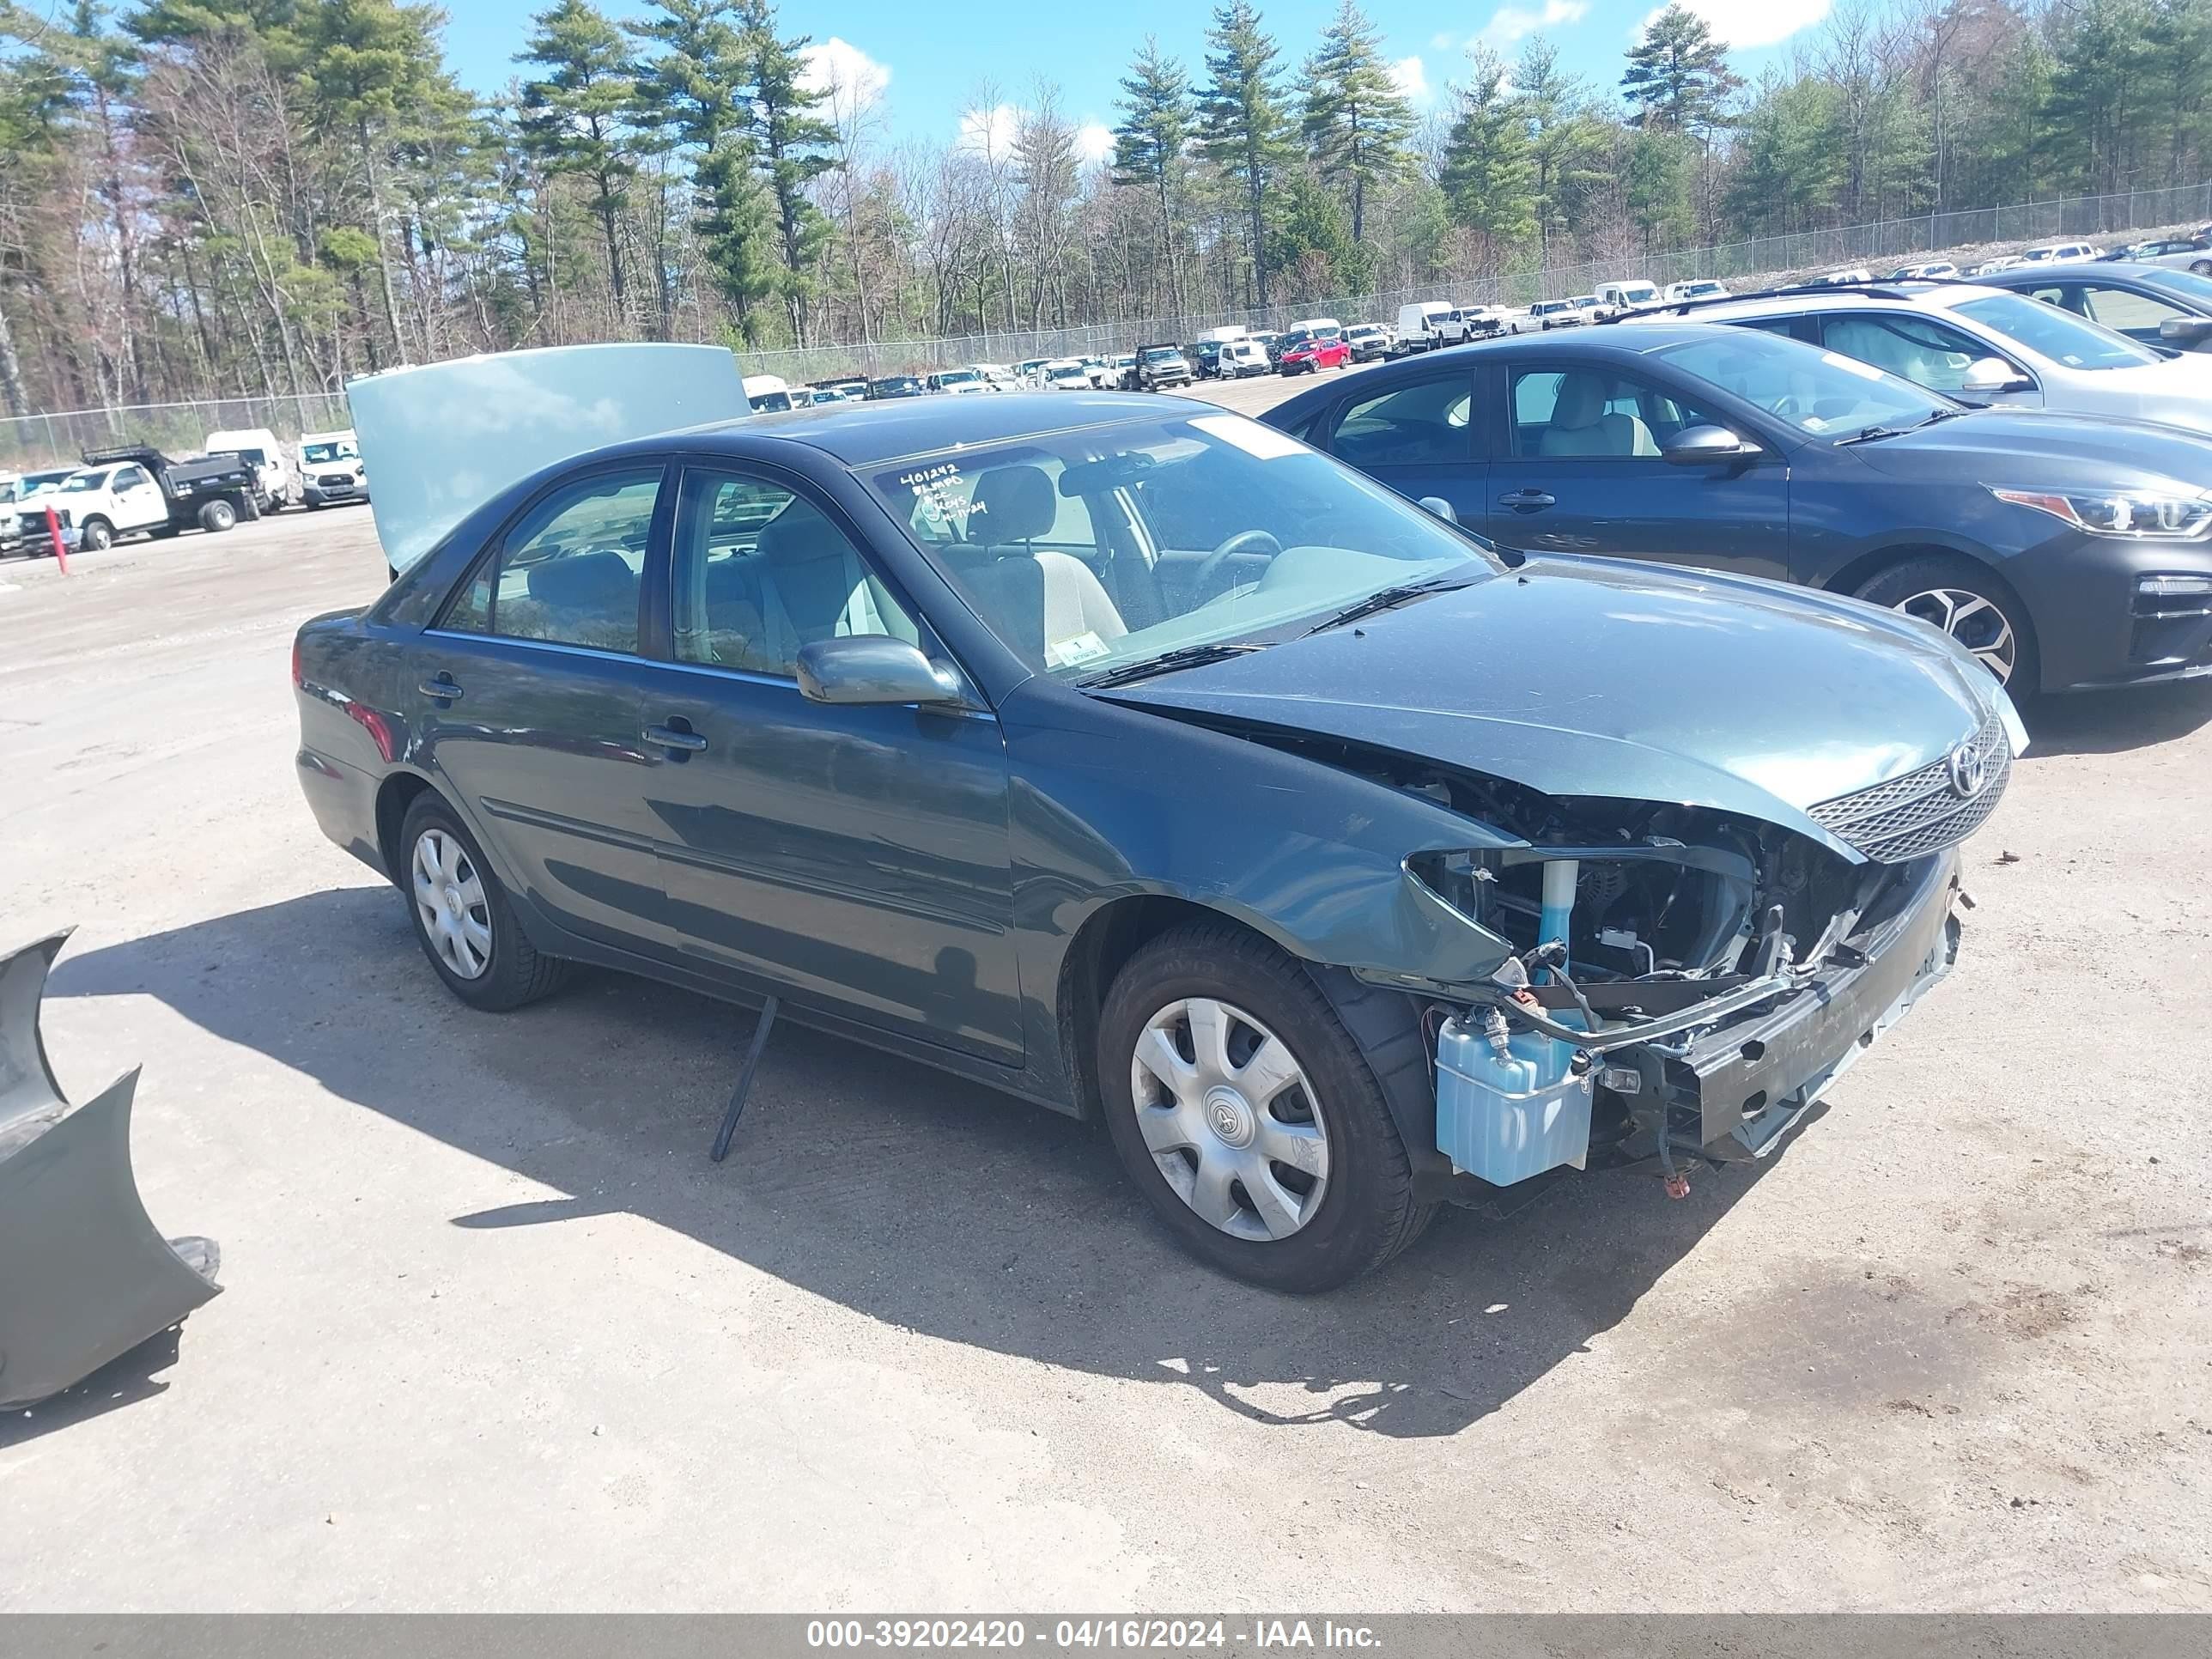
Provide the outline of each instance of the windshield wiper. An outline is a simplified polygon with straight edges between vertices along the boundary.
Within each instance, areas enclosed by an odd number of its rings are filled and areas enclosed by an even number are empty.
[[[1159,674],[1197,666],[1266,648],[1267,642],[1208,642],[1179,647],[1156,655],[1115,665],[1073,682],[1081,688],[1103,688],[1128,684]]]
[[[1465,586],[1475,578],[1459,573],[1449,573],[1418,581],[1385,587],[1339,610],[1304,631],[1304,637],[1376,614],[1430,594]]]
[[[1845,447],[1863,442],[1877,441],[1922,429],[1947,419],[1958,417],[1970,411],[1965,410],[1937,408],[1923,418],[1903,428],[1899,428],[1880,424],[1868,426],[1856,434],[1838,440],[1834,447]]]

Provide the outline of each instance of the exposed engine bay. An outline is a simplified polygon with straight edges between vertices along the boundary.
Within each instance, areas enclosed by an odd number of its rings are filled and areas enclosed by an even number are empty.
[[[1657,1160],[1673,1192],[1687,1191],[1679,1159],[1725,1160],[1763,1154],[1872,1038],[1950,965],[1958,927],[1949,915],[1956,860],[1948,849],[1901,865],[1850,860],[1807,836],[1771,823],[1700,807],[1591,798],[1553,799],[1510,782],[1325,740],[1292,739],[1281,745],[1431,800],[1515,837],[1520,844],[1413,854],[1406,873],[1459,915],[1504,942],[1510,953],[1481,986],[1439,988],[1427,1004],[1438,1093],[1438,1142],[1458,1170],[1501,1187],[1565,1164],[1583,1168],[1589,1154]]]

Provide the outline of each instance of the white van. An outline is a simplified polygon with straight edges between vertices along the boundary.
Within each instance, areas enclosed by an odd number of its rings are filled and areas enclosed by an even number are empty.
[[[1408,351],[1431,349],[1439,343],[1437,325],[1439,320],[1451,317],[1455,308],[1452,302],[1440,300],[1401,305],[1395,331],[1400,351]]]
[[[1246,337],[1249,331],[1244,325],[1218,326],[1203,331],[1195,338],[1193,344],[1223,343]]]
[[[1334,318],[1323,317],[1305,319],[1292,323],[1285,332],[1290,333],[1305,331],[1316,337],[1341,337],[1342,325]]]
[[[349,428],[305,434],[299,442],[296,455],[303,498],[310,510],[343,501],[368,501],[368,484],[356,434]]]
[[[1603,283],[1596,288],[1595,296],[1601,307],[1609,311],[1626,311],[1649,308],[1661,304],[1661,291],[1655,283],[1642,278]]]
[[[236,453],[253,468],[265,501],[260,504],[264,511],[273,512],[301,498],[290,469],[286,448],[269,428],[220,429],[208,434],[201,448],[206,455]]]

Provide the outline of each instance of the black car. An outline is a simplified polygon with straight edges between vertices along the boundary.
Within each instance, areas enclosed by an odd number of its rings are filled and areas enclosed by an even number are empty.
[[[2195,351],[2212,351],[2212,276],[2159,265],[2096,262],[2051,267],[2021,267],[1976,278],[1976,284],[2019,292],[2074,313],[2146,344]],[[2206,263],[2212,268],[2212,252],[2206,253]]]
[[[1513,548],[1675,562],[1799,582],[1898,608],[1946,629],[2019,695],[2212,674],[2212,443],[2168,426],[2002,408],[1974,411],[1876,370],[1757,331],[1656,322],[1629,329],[1476,344],[1383,367],[1285,401],[1263,416],[1416,499],[1441,501],[1462,523]]]
[[[866,395],[866,401],[877,401],[927,396],[927,388],[921,377],[910,374],[879,378],[868,382]]]

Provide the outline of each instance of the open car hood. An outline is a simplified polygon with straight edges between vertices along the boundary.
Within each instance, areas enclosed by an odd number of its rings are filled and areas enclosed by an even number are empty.
[[[748,414],[750,409],[732,353],[720,346],[639,343],[587,345],[498,353],[388,371],[349,381],[348,397],[362,461],[374,482],[371,505],[380,539],[395,572],[413,565],[468,514],[520,480],[570,456],[616,442]]]
[[[1734,811],[1792,829],[1855,860],[1860,856],[1806,816],[1806,808],[1906,773],[1942,757],[2002,707],[2017,749],[2021,728],[1994,681],[1931,628],[1867,605],[1778,584],[1599,560],[1549,559],[1303,639],[1097,694],[1158,712],[1334,738],[1511,781],[1547,794],[1673,802]]]

